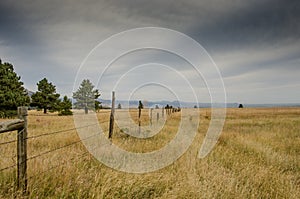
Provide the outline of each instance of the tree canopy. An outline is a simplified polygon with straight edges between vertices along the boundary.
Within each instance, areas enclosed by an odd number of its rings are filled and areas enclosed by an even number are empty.
[[[85,113],[88,113],[88,110],[94,110],[98,107],[100,107],[100,102],[96,100],[99,98],[100,94],[98,90],[99,89],[94,89],[94,85],[88,79],[84,79],[81,84],[77,91],[73,93],[73,97],[76,101],[74,104],[75,108],[81,109],[85,109]],[[97,106],[96,108],[94,107]]]
[[[20,81],[20,76],[18,76],[14,70],[13,65],[9,63],[3,63],[3,65],[1,59],[0,62],[0,117],[11,117],[15,115],[16,115],[17,111],[16,111],[18,106],[25,106],[29,104],[30,100],[29,96],[28,96],[27,92],[23,86],[23,82]]]
[[[59,104],[59,115],[72,115],[72,111],[70,110],[72,107],[72,103],[70,99],[69,100],[67,96],[64,96],[63,101],[62,100]]]
[[[60,94],[56,93],[56,86],[55,86],[45,78],[44,78],[37,83],[38,89],[38,91],[32,95],[32,104],[35,105],[44,110],[44,113],[47,113],[47,110],[56,110],[59,106],[59,98]]]
[[[120,109],[122,109],[122,107],[120,103],[119,103],[117,108]]]

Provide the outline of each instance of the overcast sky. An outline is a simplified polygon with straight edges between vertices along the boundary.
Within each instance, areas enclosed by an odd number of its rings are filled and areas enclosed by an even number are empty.
[[[28,90],[36,91],[36,83],[43,78],[47,78],[57,86],[57,91],[63,95],[71,96],[76,75],[80,65],[90,51],[102,41],[115,34],[133,28],[150,27],[161,27],[175,30],[184,33],[201,44],[217,65],[223,78],[227,95],[227,102],[252,103],[300,103],[300,4],[298,0],[192,0],[119,0],[99,0],[91,1],[59,0],[44,1],[40,0],[28,0],[18,1],[0,0],[0,57],[2,61],[12,63]],[[119,86],[118,99],[127,97],[125,93],[132,92],[132,96],[146,98],[153,100],[173,99],[172,90],[183,90],[184,84],[176,79],[182,77],[173,68],[177,70],[182,74],[188,74],[190,66],[179,59],[165,52],[147,50],[132,57],[128,56],[118,60],[97,87],[103,92],[101,97],[106,99],[110,98],[110,90],[104,86],[111,83],[110,77],[118,74]],[[144,63],[146,67],[138,68],[134,72],[147,74],[147,81],[157,83],[151,85],[140,82],[138,78],[129,72],[133,67]],[[186,75],[185,79],[190,80],[199,94],[207,95],[203,81],[198,77],[198,85],[194,77]],[[187,101],[193,101],[188,94],[180,99]],[[208,97],[200,98],[200,102],[208,102]],[[106,66],[97,66],[100,71]],[[119,80],[127,71],[128,75]],[[162,74],[167,75],[157,75],[157,70]],[[94,84],[98,83],[91,77]],[[146,63],[161,63],[151,65]]]

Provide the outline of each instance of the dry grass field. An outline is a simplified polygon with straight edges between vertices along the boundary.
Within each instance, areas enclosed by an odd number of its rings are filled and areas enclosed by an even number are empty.
[[[299,198],[300,194],[300,108],[245,108],[243,109],[227,109],[227,117],[222,134],[214,149],[205,159],[197,159],[197,153],[207,130],[210,119],[210,109],[201,109],[200,122],[197,134],[192,144],[184,155],[171,165],[160,170],[144,174],[133,174],[116,171],[100,163],[88,153],[82,143],[70,144],[80,139],[74,130],[28,139],[28,157],[33,157],[39,154],[45,153],[38,157],[28,160],[28,196],[23,196],[16,190],[16,167],[0,172],[0,198],[130,198],[295,198]],[[160,133],[151,138],[141,139],[130,137],[123,133],[125,129],[115,128],[113,142],[126,150],[137,152],[144,152],[157,149],[165,145],[175,136],[180,119],[180,113],[174,113],[168,120]],[[57,116],[53,114],[44,115],[40,112],[30,111],[29,116],[28,137],[74,128],[73,116]],[[16,143],[0,145],[0,169],[16,163]],[[103,128],[107,130],[109,114],[108,110],[103,110],[98,113],[98,118]],[[0,134],[0,143],[16,138],[16,132]],[[148,111],[144,110],[143,115],[144,123],[148,122]],[[44,153],[50,150],[54,152]],[[71,145],[58,149],[69,144]],[[134,118],[135,113],[131,113]]]

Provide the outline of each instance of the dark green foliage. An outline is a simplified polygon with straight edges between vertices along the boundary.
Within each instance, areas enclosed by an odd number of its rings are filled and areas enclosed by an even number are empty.
[[[60,95],[56,93],[56,87],[50,82],[45,78],[43,79],[37,83],[38,89],[38,91],[32,95],[32,105],[35,105],[44,110],[44,113],[47,113],[47,110],[57,111],[55,110],[59,109],[59,97]]]
[[[95,101],[95,111],[99,112],[100,108],[101,110],[102,108],[101,102],[100,102],[96,100]]]
[[[0,118],[12,118],[16,117],[17,113],[17,110],[0,110]]]
[[[62,115],[71,115],[73,114],[71,110],[70,110],[72,107],[72,103],[70,99],[69,100],[67,96],[64,96],[63,101],[59,103],[59,113],[60,117]]]
[[[76,101],[74,104],[75,108],[80,109],[85,109],[85,113],[88,113],[88,110],[96,110],[100,108],[100,102],[98,101],[97,100],[100,95],[98,89],[94,89],[94,85],[88,79],[84,79],[86,80],[83,80],[80,86],[77,91],[73,93],[73,97]]]
[[[20,81],[20,76],[17,75],[14,71],[13,65],[9,63],[3,63],[3,65],[0,59],[0,117],[13,117],[17,114],[17,110],[16,112],[18,106],[26,106],[29,104],[30,100],[29,96],[28,96],[26,91],[23,86],[23,82]]]
[[[120,109],[122,109],[122,107],[120,103],[119,103],[117,108]]]

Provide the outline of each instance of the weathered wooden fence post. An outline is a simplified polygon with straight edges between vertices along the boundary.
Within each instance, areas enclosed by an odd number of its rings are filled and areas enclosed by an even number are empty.
[[[112,104],[110,118],[109,134],[109,139],[113,138],[112,137],[114,124],[114,120],[115,104],[115,93],[113,90],[112,95]]]
[[[138,131],[140,135],[141,132],[141,108],[143,108],[139,106],[138,109],[139,107],[138,116]]]
[[[22,192],[25,193],[27,189],[27,172],[26,174],[27,168],[27,115],[28,115],[27,111],[27,107],[18,107],[18,118],[24,120],[24,128],[18,130],[17,141],[17,174],[18,188],[20,188],[24,191]]]
[[[162,107],[162,118],[164,118],[164,107]]]
[[[158,123],[159,119],[159,113],[157,111],[157,119],[156,117]]]
[[[151,108],[150,111],[150,124],[152,127],[152,116],[153,108]]]

